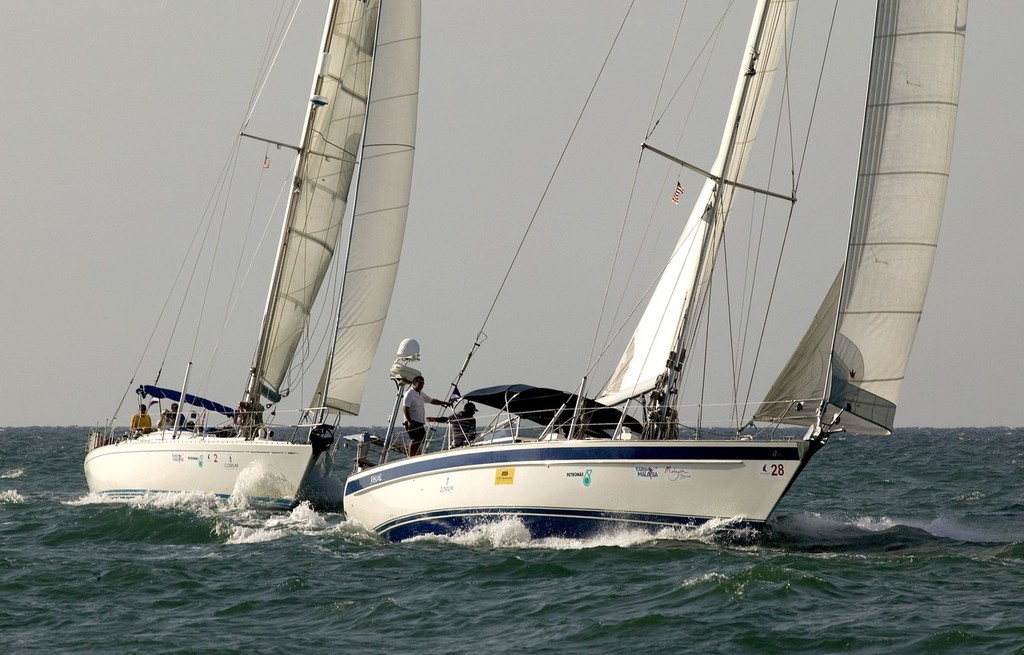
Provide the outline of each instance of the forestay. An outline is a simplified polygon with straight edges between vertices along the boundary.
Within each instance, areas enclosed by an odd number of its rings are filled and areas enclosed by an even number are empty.
[[[740,69],[719,152],[682,233],[623,355],[609,381],[596,399],[603,404],[612,405],[651,391],[666,369],[666,362],[681,342],[694,333],[698,311],[709,286],[714,264],[731,208],[737,183],[741,181],[756,139],[767,97],[778,72],[778,65],[796,9],[796,0],[774,0],[758,5],[759,15],[755,15]]]
[[[321,72],[314,89],[315,104],[310,108],[295,175],[295,188],[291,198],[268,309],[271,318],[255,363],[266,393],[272,396],[280,392],[317,296],[337,248],[357,162],[361,170],[353,197],[357,200],[348,240],[344,288],[333,354],[319,388],[327,390],[325,405],[340,411],[358,413],[368,367],[374,355],[393,290],[404,234],[412,171],[419,73],[420,1],[387,2],[346,0],[337,2],[327,29]]]
[[[942,215],[950,165],[959,93],[967,8],[967,0],[882,0],[878,6],[859,171],[846,264],[798,347],[755,415],[755,419],[805,425],[814,423],[823,393],[828,400],[827,414],[844,409],[842,424],[848,431],[889,434],[930,277]]]

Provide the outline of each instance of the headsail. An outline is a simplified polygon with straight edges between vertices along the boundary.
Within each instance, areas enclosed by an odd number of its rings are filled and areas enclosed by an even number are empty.
[[[841,425],[854,432],[887,434],[893,427],[895,410],[931,274],[947,186],[958,103],[968,0],[880,0],[878,5],[859,170],[850,239],[840,297],[838,285],[834,285],[801,343],[757,412],[754,419],[799,424],[813,424],[824,389],[828,395],[826,414],[845,409]]]
[[[265,393],[272,396],[281,390],[318,293],[337,248],[358,159],[362,169],[358,190],[360,206],[351,229],[342,317],[330,386],[331,408],[357,413],[365,377],[361,372],[373,356],[391,296],[403,237],[411,178],[418,87],[420,11],[419,0],[380,3],[376,0],[337,0],[328,21],[321,70],[314,87],[314,101],[308,116],[268,306],[268,318],[253,367]],[[349,380],[336,392],[336,380]]]
[[[418,101],[420,39],[420,0],[402,2],[384,1],[381,6],[372,83],[345,272],[345,281],[333,354],[328,364],[324,402],[327,407],[353,414],[358,413],[365,384],[383,328],[397,274],[408,210],[412,177]]]
[[[718,155],[709,172],[715,177],[705,182],[683,231],[625,351],[609,381],[596,399],[603,404],[612,405],[648,392],[655,388],[680,340],[693,333],[699,308],[710,283],[714,262],[731,208],[736,184],[741,180],[757,135],[765,104],[763,100],[770,92],[786,41],[786,35],[796,10],[796,0],[770,0],[760,2],[754,16]]]

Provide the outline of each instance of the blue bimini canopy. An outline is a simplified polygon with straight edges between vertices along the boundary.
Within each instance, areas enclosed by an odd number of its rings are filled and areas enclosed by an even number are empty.
[[[231,418],[235,412],[232,408],[213,401],[190,394],[185,394],[185,403],[194,406],[217,412]],[[135,392],[141,396],[150,396],[157,399],[167,399],[177,402],[181,402],[181,396],[180,391],[158,387],[150,385],[142,385]]]
[[[578,403],[577,395],[554,389],[535,387],[523,384],[513,384],[475,390],[464,395],[465,399],[511,413],[541,425],[547,425],[557,418],[555,425],[560,428],[567,428],[571,422],[573,413]],[[602,405],[584,396],[581,406],[585,434],[592,437],[607,438],[612,436],[609,431],[616,427],[624,415],[618,409]],[[623,424],[636,433],[642,432],[642,425],[633,417],[626,415]]]

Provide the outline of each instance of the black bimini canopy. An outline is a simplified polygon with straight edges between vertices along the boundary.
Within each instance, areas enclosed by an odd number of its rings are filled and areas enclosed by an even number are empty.
[[[548,425],[558,416],[556,426],[561,428],[569,426],[579,396],[564,391],[521,384],[512,384],[479,389],[464,395],[465,399],[507,412],[542,425]],[[599,404],[595,400],[584,397],[582,403],[583,430],[586,437],[609,438],[623,416],[621,410]],[[626,414],[622,425],[637,433],[642,432],[642,425],[634,418]]]

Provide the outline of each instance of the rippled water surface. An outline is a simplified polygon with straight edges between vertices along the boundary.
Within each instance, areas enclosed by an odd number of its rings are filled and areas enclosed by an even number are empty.
[[[424,538],[396,544],[381,541],[338,514],[319,514],[302,505],[289,513],[256,511],[242,503],[189,494],[127,503],[106,503],[88,494],[82,470],[86,428],[6,428],[0,434],[0,653],[489,653],[1024,653],[1024,429],[901,430],[892,438],[836,437],[821,451],[778,508],[767,533],[745,542],[729,541],[708,532],[610,533],[591,540],[532,540],[513,519],[451,538]]]

